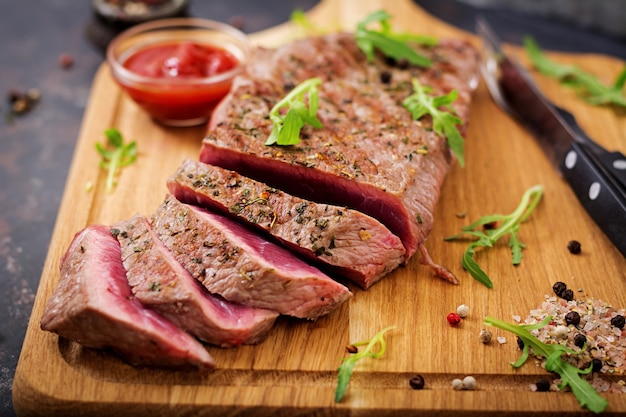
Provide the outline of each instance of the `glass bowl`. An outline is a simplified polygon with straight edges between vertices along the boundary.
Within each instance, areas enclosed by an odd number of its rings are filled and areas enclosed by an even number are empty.
[[[248,39],[244,33],[229,25],[207,19],[189,18],[176,18],[153,21],[135,26],[118,35],[107,47],[107,59],[114,79],[133,100],[159,123],[170,126],[190,126],[205,123],[209,118],[214,108],[229,91],[235,76],[243,71],[249,55]]]

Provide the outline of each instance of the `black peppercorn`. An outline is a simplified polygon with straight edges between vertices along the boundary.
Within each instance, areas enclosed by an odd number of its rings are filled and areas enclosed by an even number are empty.
[[[592,371],[595,372],[599,372],[602,368],[602,363],[599,359],[595,358],[591,360],[592,366]]]
[[[425,384],[424,377],[418,374],[419,375],[415,375],[409,380],[409,384],[411,388],[416,390],[423,389]]]
[[[524,341],[519,337],[517,337],[517,344],[520,349],[523,349],[524,347]]]
[[[625,317],[621,315],[617,315],[611,319],[611,325],[620,329],[623,329],[626,323]]]
[[[574,342],[575,346],[580,347],[578,348],[583,348],[587,340],[586,336],[580,333],[577,333],[574,338]]]
[[[567,288],[566,284],[562,282],[556,282],[553,286],[553,290],[555,294],[559,297],[561,297],[563,293]]]
[[[577,326],[580,322],[581,319],[579,313],[578,313],[574,311],[569,311],[565,316],[565,321],[567,325],[572,325]]]
[[[387,71],[382,71],[380,74],[380,79],[381,83],[385,84],[389,84],[391,80],[392,76],[391,72]]]
[[[408,60],[404,58],[398,59],[396,64],[399,69],[408,69],[410,64]]]
[[[549,391],[550,387],[550,382],[546,379],[542,379],[544,378],[537,380],[535,384],[538,392],[545,392]]]
[[[572,301],[574,298],[574,294],[572,290],[571,289],[567,289],[562,293],[561,298],[562,298],[567,301]]]
[[[568,242],[567,247],[570,253],[573,254],[580,254],[581,252],[581,243],[575,240],[572,240]]]

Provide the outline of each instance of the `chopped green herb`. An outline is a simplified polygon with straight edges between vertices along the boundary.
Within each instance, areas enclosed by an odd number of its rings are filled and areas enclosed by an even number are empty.
[[[302,82],[292,90],[272,108],[269,115],[273,125],[271,133],[264,145],[294,145],[300,143],[300,132],[305,123],[317,128],[321,128],[322,124],[316,116],[318,108],[318,86],[323,81],[319,78],[311,78]],[[280,110],[284,107],[288,107],[287,115],[281,115]],[[309,107],[306,106],[304,98],[306,93],[308,96],[308,103]]]
[[[116,128],[111,128],[104,131],[105,136],[108,144],[107,148],[98,142],[95,145],[96,149],[101,156],[100,166],[108,171],[106,182],[106,191],[111,192],[116,184],[116,177],[118,169],[129,165],[135,162],[137,153],[135,141],[125,144],[121,134]]]
[[[391,17],[386,11],[380,10],[369,15],[362,21],[358,23],[355,35],[357,44],[367,57],[369,61],[373,61],[375,48],[379,50],[386,56],[393,58],[397,60],[404,59],[408,60],[411,64],[423,67],[430,67],[432,64],[431,60],[415,51],[407,42],[413,42],[428,45],[435,45],[437,42],[436,38],[405,33],[392,33],[389,21]],[[380,23],[380,30],[373,30],[366,27],[372,23]]]
[[[462,228],[462,233],[456,234],[445,238],[446,242],[458,239],[463,236],[468,235],[478,238],[467,247],[462,259],[462,265],[475,279],[489,288],[493,288],[493,283],[489,277],[480,267],[474,259],[475,249],[479,247],[487,248],[492,246],[502,237],[508,234],[510,238],[509,243],[512,254],[512,264],[517,265],[521,262],[522,256],[521,250],[525,246],[519,239],[517,235],[519,231],[521,223],[525,221],[530,215],[538,204],[543,193],[543,186],[537,185],[528,189],[524,194],[519,205],[514,212],[507,215],[497,214],[484,216],[468,226]],[[490,225],[498,222],[500,226],[493,228],[484,228],[485,225]]]
[[[544,327],[550,323],[552,316],[547,316],[543,321],[533,325],[515,325],[490,317],[485,318],[484,323],[511,332],[519,337],[523,342],[523,349],[521,357],[511,366],[518,368],[526,362],[532,347],[534,356],[546,358],[545,369],[560,375],[561,379],[559,390],[569,386],[581,405],[595,413],[602,413],[608,405],[608,401],[599,394],[581,375],[585,375],[591,372],[592,366],[584,370],[579,369],[563,359],[562,354],[576,354],[576,352],[560,344],[545,344],[532,335],[531,331]]]
[[[626,66],[617,77],[612,85],[605,85],[595,76],[584,71],[575,65],[564,65],[551,60],[543,53],[539,46],[532,37],[526,37],[524,40],[525,49],[534,67],[545,75],[559,79],[563,85],[569,86],[575,89],[580,97],[593,105],[614,105],[626,107],[626,97],[623,92],[623,88],[626,81]]]
[[[338,371],[338,382],[335,393],[335,402],[340,402],[342,399],[347,389],[355,364],[360,360],[367,357],[375,358],[379,358],[383,356],[386,350],[386,342],[383,335],[388,331],[395,328],[395,326],[390,326],[378,332],[371,340],[354,343],[353,346],[359,346],[366,345],[365,349],[343,359]],[[378,343],[380,346],[377,352],[373,352],[373,350]]]
[[[458,93],[455,89],[446,95],[440,96],[431,96],[432,88],[421,85],[417,79],[413,79],[412,82],[414,93],[406,98],[403,102],[403,106],[410,112],[414,120],[418,120],[427,115],[431,115],[433,122],[433,130],[439,135],[445,137],[460,166],[464,167],[464,158],[463,154],[464,140],[456,126],[462,123],[461,119],[456,116],[456,112],[450,105],[458,98]]]

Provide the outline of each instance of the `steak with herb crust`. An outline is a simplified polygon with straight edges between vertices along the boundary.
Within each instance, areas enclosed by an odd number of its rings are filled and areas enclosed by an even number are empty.
[[[276,238],[293,251],[328,268],[332,273],[349,279],[365,289],[403,263],[405,250],[400,240],[378,221],[360,212],[327,204],[320,204],[299,198],[228,170],[186,159],[168,181],[168,189],[178,200],[237,217]]]
[[[203,370],[213,368],[216,364],[202,344],[160,315],[142,305],[132,294],[122,261],[120,244],[112,235],[108,226],[92,225],[77,233],[63,257],[60,266],[60,282],[48,301],[40,322],[41,328],[77,342],[86,347],[113,350],[126,361],[134,365],[178,367],[191,365]]]
[[[220,295],[229,301],[259,308],[271,309],[283,314],[301,318],[315,319],[332,311],[353,295],[347,288],[298,258],[290,252],[231,219],[179,201],[169,195],[154,214],[151,221],[153,229],[179,262],[212,293]]]
[[[439,96],[456,89],[459,97],[452,105],[463,124],[458,128],[463,133],[468,122],[470,98],[478,77],[478,53],[469,43],[456,40],[442,41],[434,47],[424,47],[419,51],[434,62],[429,68],[399,65],[379,56],[369,63],[350,32],[319,37],[302,39],[276,49],[256,49],[245,73],[236,80],[230,93],[214,112],[200,155],[200,161],[235,171],[289,193],[312,201],[350,207],[378,219],[403,241],[407,261],[418,249],[422,254],[422,261],[430,264],[438,274],[455,281],[451,274],[431,261],[423,245],[433,225],[433,214],[446,173],[454,159],[444,138],[433,132],[430,116],[414,121],[401,102],[412,93],[411,79],[416,78]],[[268,146],[264,144],[272,129],[272,121],[267,117],[274,105],[294,86],[311,77],[320,77],[318,118],[324,126],[319,129],[305,125],[301,132],[301,143],[289,146]]]
[[[161,314],[182,329],[205,342],[223,347],[232,347],[243,344],[256,344],[263,340],[279,315],[274,310],[258,309],[228,302],[222,298],[211,294],[176,261],[171,253],[155,234],[146,218],[141,215],[135,215],[130,219],[114,225],[114,230],[122,249],[122,258],[133,293],[144,305]]]

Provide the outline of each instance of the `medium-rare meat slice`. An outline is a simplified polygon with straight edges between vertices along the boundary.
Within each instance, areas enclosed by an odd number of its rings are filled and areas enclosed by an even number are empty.
[[[362,287],[367,288],[383,276],[404,262],[404,248],[400,240],[378,221],[360,212],[327,204],[319,204],[296,197],[228,170],[186,159],[168,181],[168,189],[180,201],[205,207],[211,210],[233,215],[269,233],[291,249],[330,268],[333,274],[339,274],[348,278]]]
[[[86,347],[113,350],[128,362],[134,365],[163,366],[194,366],[200,369],[209,369],[215,366],[214,361],[202,344],[158,314],[142,305],[132,294],[122,261],[120,244],[112,235],[109,228],[102,225],[92,225],[77,233],[62,259],[60,266],[60,282],[47,303],[40,324],[42,329],[75,341]]]
[[[469,117],[470,98],[478,78],[478,53],[469,43],[456,40],[442,40],[436,47],[422,48],[421,53],[430,57],[433,63],[430,68],[397,65],[379,55],[370,64],[357,45],[353,34],[342,33],[300,40],[276,49],[257,49],[244,74],[237,79],[230,92],[213,115],[200,157],[202,162],[229,169],[306,199],[354,208],[378,219],[400,237],[405,247],[407,260],[419,249],[425,253],[423,245],[432,228],[434,212],[444,178],[454,159],[445,140],[432,131],[432,122],[429,115],[415,122],[401,102],[412,93],[411,79],[417,78],[421,84],[431,87],[435,95],[443,95],[456,88],[459,97],[452,105],[463,124],[458,129],[464,133]],[[297,84],[311,77],[320,77],[323,81],[319,88],[319,108],[317,115],[323,126],[319,129],[306,125],[300,135],[301,143],[290,146],[264,146],[272,127],[268,114],[275,103]]]
[[[144,305],[161,314],[179,327],[196,337],[206,342],[223,347],[231,347],[243,344],[254,344],[262,341],[278,316],[277,312],[265,309],[258,309],[228,302],[221,297],[210,294],[173,256],[152,230],[148,221],[143,215],[135,215],[131,219],[115,224],[113,229],[122,247],[122,258],[133,293]]]
[[[179,262],[212,293],[220,295],[230,301],[254,307],[271,309],[286,315],[312,319],[328,313],[352,296],[347,288],[298,258],[285,249],[271,242],[235,221],[228,218],[191,205],[181,203],[172,196],[168,196],[152,217],[153,229]]]

